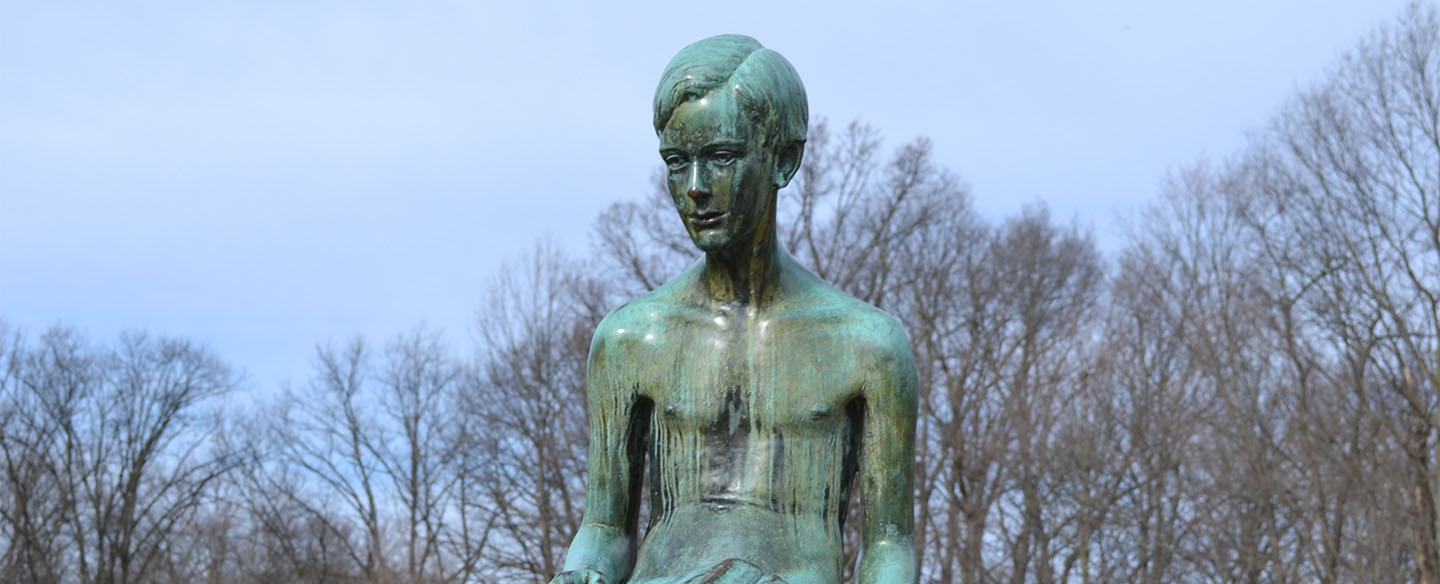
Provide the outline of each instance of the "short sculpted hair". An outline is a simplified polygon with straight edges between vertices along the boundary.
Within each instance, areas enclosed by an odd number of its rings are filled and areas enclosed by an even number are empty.
[[[807,133],[808,109],[804,87],[792,65],[779,53],[765,48],[753,38],[742,35],[720,35],[701,40],[682,49],[667,65],[654,97],[654,124],[657,134],[663,130],[679,104],[703,97],[723,86],[732,88],[740,108],[757,126],[766,130],[766,147],[803,145]]]

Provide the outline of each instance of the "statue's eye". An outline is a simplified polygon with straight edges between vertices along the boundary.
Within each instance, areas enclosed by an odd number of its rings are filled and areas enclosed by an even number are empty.
[[[678,170],[682,168],[687,164],[687,160],[683,155],[676,153],[671,153],[663,156],[663,159],[668,168],[672,170]]]
[[[739,157],[734,151],[716,151],[712,156],[714,163],[718,165],[729,165],[735,162]]]

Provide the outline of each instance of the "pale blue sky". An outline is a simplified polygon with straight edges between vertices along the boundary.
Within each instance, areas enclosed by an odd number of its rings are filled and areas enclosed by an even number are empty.
[[[807,85],[813,114],[842,124],[858,117],[876,126],[893,145],[924,134],[934,140],[937,158],[969,181],[978,209],[996,219],[1038,199],[1108,236],[1113,218],[1153,199],[1166,170],[1204,157],[1223,158],[1372,29],[1399,16],[1404,0],[1276,1],[759,2],[632,4],[569,2],[47,2],[0,0],[0,316],[34,333],[59,321],[103,339],[132,327],[204,340],[263,389],[306,377],[315,343],[361,333],[380,341],[423,321],[465,340],[487,284],[503,263],[547,237],[574,254],[584,254],[593,217],[610,202],[644,194],[657,159],[649,109],[655,82],[670,55],[690,41],[721,32],[747,33],[791,59]]]

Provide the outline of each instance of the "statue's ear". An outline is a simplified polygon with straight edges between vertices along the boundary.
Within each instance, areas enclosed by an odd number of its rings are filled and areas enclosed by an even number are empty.
[[[777,157],[774,172],[774,180],[777,190],[785,187],[790,181],[798,170],[803,154],[804,141],[796,141],[778,148]]]

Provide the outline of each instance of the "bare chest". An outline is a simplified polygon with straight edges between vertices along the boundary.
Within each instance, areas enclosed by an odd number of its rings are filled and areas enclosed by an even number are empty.
[[[833,336],[781,330],[728,330],[718,327],[678,332],[674,343],[654,343],[638,353],[646,366],[637,371],[636,388],[653,403],[655,421],[676,430],[693,430],[708,434],[734,434],[757,430],[797,432],[834,432],[846,422],[847,410],[860,392],[864,376],[855,348]]]

